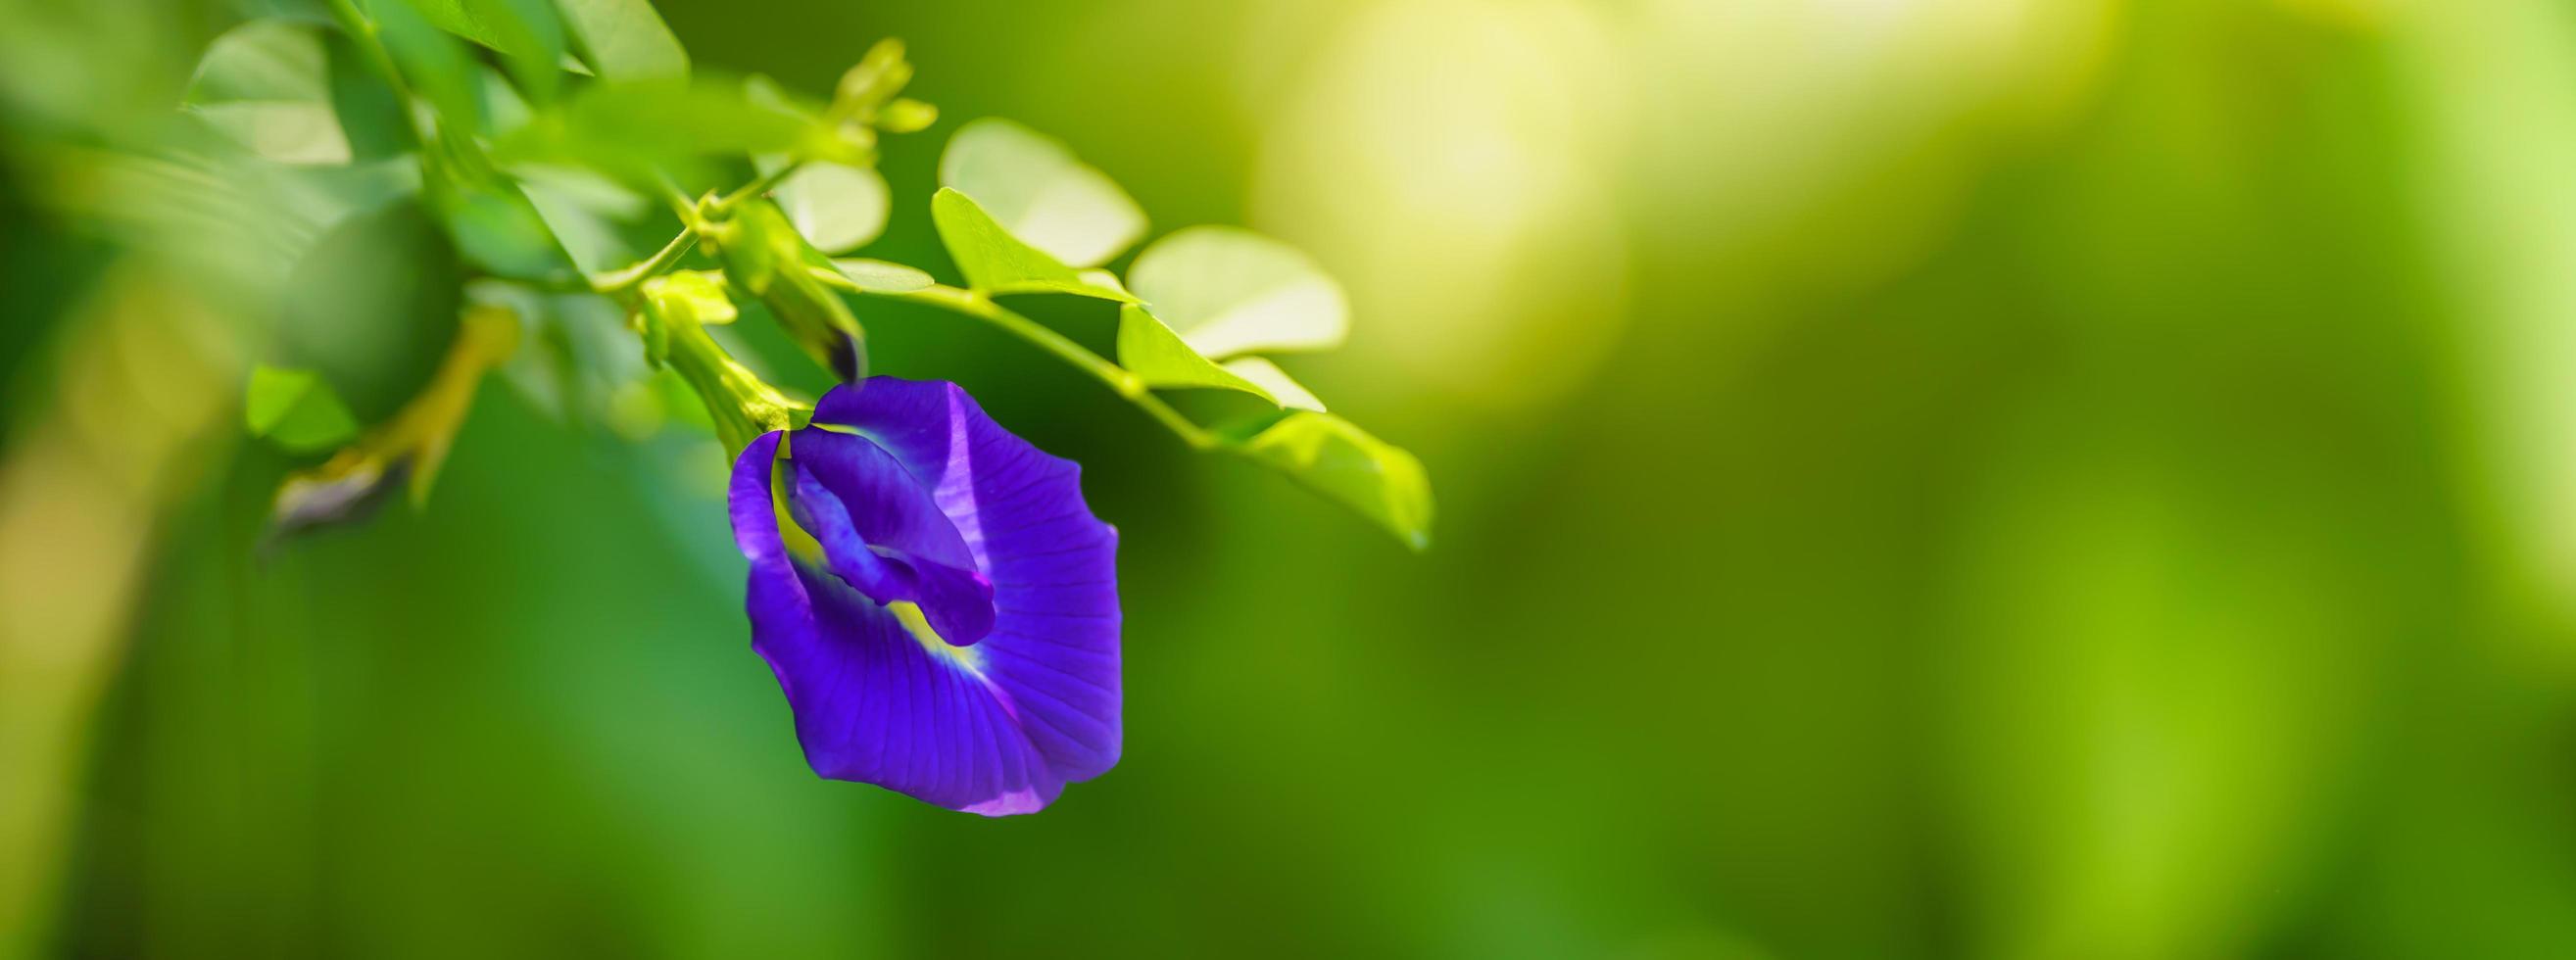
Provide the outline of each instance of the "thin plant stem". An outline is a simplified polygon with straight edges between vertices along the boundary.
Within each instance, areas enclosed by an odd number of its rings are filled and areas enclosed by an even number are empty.
[[[996,303],[989,296],[969,290],[936,284],[919,290],[900,292],[872,291],[860,287],[835,271],[814,270],[814,275],[836,288],[868,295],[929,305],[980,319],[1034,344],[1108,385],[1112,390],[1167,427],[1194,449],[1207,450],[1223,446],[1216,436],[1190,420],[1153,393],[1141,378],[1109,361],[1058,332]]]
[[[742,187],[713,202],[712,211],[720,215],[742,201],[765,194],[803,167],[804,161],[796,160],[782,164],[768,172],[761,174]]]
[[[630,293],[647,279],[668,272],[693,248],[698,238],[697,230],[685,229],[648,259],[618,271],[601,275],[592,280],[592,290],[615,299]]]

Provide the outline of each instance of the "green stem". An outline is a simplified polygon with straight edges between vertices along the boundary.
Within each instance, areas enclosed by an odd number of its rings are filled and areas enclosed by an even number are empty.
[[[667,172],[656,170],[657,186],[665,201],[679,218],[685,228],[693,228],[702,222],[702,212],[699,200],[692,198]]]
[[[689,322],[675,323],[670,330],[669,364],[698,393],[729,452],[738,454],[755,438],[768,431],[793,429],[797,424],[796,413],[808,408],[789,399],[726,353],[699,324]]]
[[[624,269],[592,277],[591,286],[594,291],[613,298],[621,298],[650,278],[667,272],[675,266],[697,242],[698,234],[694,229],[685,229],[651,257]]]
[[[1224,446],[1217,438],[1156,396],[1140,377],[1103,358],[1055,330],[999,305],[984,293],[936,284],[919,290],[897,293],[865,290],[838,273],[818,269],[812,272],[828,285],[863,294],[930,305],[980,319],[1032,343],[1110,386],[1112,390],[1166,426],[1193,449],[1208,450]]]
[[[756,196],[773,187],[802,164],[791,163],[758,178],[734,192],[703,205],[688,199],[678,186],[665,177],[661,185],[683,222],[683,230],[651,257],[621,270],[592,278],[592,290],[614,297],[632,290],[646,280],[669,271],[693,248],[710,221],[718,219],[735,204],[748,197]],[[350,0],[335,0],[345,4]]]
[[[804,161],[798,160],[782,164],[767,173],[761,174],[749,183],[715,201],[709,211],[711,215],[720,216],[737,204],[747,199],[760,196],[773,189],[803,166]]]

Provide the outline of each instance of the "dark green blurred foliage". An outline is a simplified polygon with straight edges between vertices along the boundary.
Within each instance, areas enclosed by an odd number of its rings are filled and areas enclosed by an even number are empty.
[[[416,392],[439,363],[454,332],[462,278],[453,244],[428,215],[412,205],[396,205],[351,217],[315,240],[312,253],[298,262],[280,295],[279,362],[312,369],[334,384],[346,384],[345,395],[359,415],[370,422],[382,420]]]
[[[1438,545],[1424,556],[1246,463],[1197,457],[1083,376],[988,328],[904,303],[857,302],[877,372],[957,380],[1037,445],[1081,461],[1092,507],[1122,529],[1128,744],[1121,766],[1038,816],[984,821],[810,775],[739,614],[741,567],[707,483],[716,457],[682,431],[635,444],[487,388],[429,506],[251,559],[284,456],[234,442],[159,520],[88,749],[42,953],[84,956],[388,956],[2551,957],[2576,955],[2576,626],[2542,513],[2502,478],[2576,440],[2507,430],[2515,401],[2576,409],[2565,386],[2499,401],[2517,324],[2549,325],[2562,207],[2537,193],[2483,232],[2463,209],[2576,167],[2497,184],[2487,174],[2574,155],[2576,90],[2512,84],[2576,70],[2576,21],[2541,3],[1816,4],[1813,17],[1709,23],[1653,4],[1582,8],[1643,92],[1616,136],[1568,154],[1579,183],[1498,159],[1439,179],[1518,175],[1591,205],[1558,216],[1567,286],[1528,264],[1482,276],[1504,305],[1434,328],[1431,308],[1485,296],[1441,273],[1394,294],[1294,189],[1316,91],[1407,15],[1366,5],[1134,3],[663,3],[697,60],[820,92],[877,36],[906,37],[940,125],[883,149],[895,214],[869,255],[946,269],[926,203],[940,139],[966,119],[1004,113],[1067,138],[1171,227],[1241,220],[1305,244],[1356,288],[1351,348],[1291,369],[1431,466],[1442,488]],[[82,318],[92,239],[13,217],[0,277],[16,451]],[[1710,63],[1672,50],[1703,41],[1780,49],[1778,88],[1714,95]],[[1458,2],[1421,7],[1469,47],[1500,21],[1573,45],[1542,11]],[[1517,222],[1385,217],[1457,263]],[[821,376],[751,311],[735,327],[783,381],[811,391]],[[2038,25],[1946,60],[1931,37],[1981,16]],[[1896,63],[1819,82],[1790,68],[1809,48]],[[1071,300],[1029,312],[1105,343],[1107,312]],[[1421,341],[1424,329],[1527,346],[1546,366]],[[1353,157],[1391,134],[1352,119]],[[2540,89],[2504,106],[2459,97]]]

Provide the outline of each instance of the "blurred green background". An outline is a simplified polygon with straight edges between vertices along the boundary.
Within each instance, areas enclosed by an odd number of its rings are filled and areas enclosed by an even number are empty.
[[[2537,0],[1776,0],[1465,0],[868,4],[802,0],[661,1],[698,63],[822,91],[879,36],[907,38],[940,126],[887,145],[895,219],[871,254],[951,272],[926,217],[939,143],[963,120],[1001,114],[1062,137],[1171,227],[1240,222],[1300,244],[1347,284],[1356,310],[1350,346],[1285,366],[1433,471],[1442,517],[1427,556],[1246,463],[1195,456],[1091,381],[988,329],[926,312],[868,312],[881,371],[962,381],[1009,427],[1082,464],[1092,506],[1122,530],[1128,744],[1121,766],[1037,816],[987,821],[809,774],[740,614],[741,568],[706,480],[717,458],[679,434],[641,443],[558,425],[505,389],[484,390],[430,506],[259,554],[259,518],[291,459],[239,438],[238,387],[257,351],[224,343],[184,285],[49,202],[82,180],[55,148],[172,104],[201,45],[241,16],[218,3],[0,1],[0,357],[8,393],[0,461],[0,948],[30,956],[459,956],[2576,957],[2576,7]]]

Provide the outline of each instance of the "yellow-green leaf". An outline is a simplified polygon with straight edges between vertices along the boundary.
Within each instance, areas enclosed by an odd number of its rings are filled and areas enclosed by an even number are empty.
[[[1148,223],[1139,206],[1105,174],[1081,162],[1061,143],[1018,124],[997,118],[983,118],[965,125],[951,139],[943,155],[940,170],[941,184],[969,195],[1012,237],[1072,267],[1092,267],[1111,259],[1139,240]]]
[[[1152,388],[1218,388],[1250,393],[1274,404],[1280,401],[1260,385],[1223,368],[1195,352],[1154,315],[1136,303],[1122,306],[1116,346],[1120,365]]]
[[[358,426],[343,400],[312,371],[261,366],[254,369],[245,395],[245,421],[249,432],[294,452],[313,452],[338,447],[356,436]]]
[[[779,184],[772,197],[793,225],[816,248],[830,254],[845,253],[865,245],[881,235],[888,214],[889,192],[884,178],[874,169],[824,161],[808,162]]]
[[[344,164],[353,154],[331,101],[328,57],[321,33],[310,27],[271,21],[256,21],[236,28],[215,39],[202,58],[183,100],[187,111],[257,156],[278,162],[300,164]]]
[[[845,258],[832,261],[835,269],[863,292],[887,294],[907,293],[927,289],[935,284],[934,278],[924,271],[902,264],[863,258]]]
[[[943,188],[933,198],[933,219],[943,241],[971,289],[990,294],[1033,293],[1062,293],[1132,303],[1136,299],[1122,290],[1103,286],[1086,279],[1083,274],[1004,229],[976,200],[953,188]]]
[[[382,0],[372,5],[379,10],[389,3],[407,3],[421,18],[436,27],[502,53],[514,76],[540,100],[551,100],[566,58],[564,28],[553,6],[545,0]]]
[[[1311,410],[1321,412],[1327,410],[1322,401],[1269,359],[1258,357],[1244,357],[1226,361],[1219,365],[1226,372],[1258,386],[1275,402],[1282,407]]]
[[[1251,231],[1232,227],[1201,226],[1180,230],[1153,243],[1138,257],[1127,278],[1133,290],[1186,341],[1204,355],[1219,359],[1247,352],[1320,350],[1338,346],[1347,334],[1349,309],[1342,288],[1307,256],[1293,247]]]
[[[1434,505],[1427,475],[1419,461],[1403,449],[1387,444],[1335,415],[1310,411],[1294,411],[1237,443],[1240,452],[1281,470],[1320,493],[1353,508],[1417,550],[1428,548]]]
[[[555,0],[574,41],[602,80],[624,80],[686,77],[691,66],[684,48],[647,0]]]

